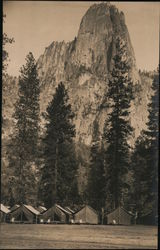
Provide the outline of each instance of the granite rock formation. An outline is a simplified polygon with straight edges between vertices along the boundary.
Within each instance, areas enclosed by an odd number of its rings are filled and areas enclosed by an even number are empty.
[[[107,110],[103,104],[104,92],[107,91],[107,85],[109,73],[113,66],[113,58],[115,54],[115,41],[117,34],[126,41],[128,55],[131,67],[130,75],[133,79],[136,99],[132,103],[130,119],[131,117],[131,123],[135,129],[135,134],[133,135],[132,142],[139,135],[140,131],[145,125],[147,117],[147,103],[142,99],[146,98],[140,95],[144,95],[143,85],[136,66],[136,62],[134,53],[127,27],[125,23],[125,18],[123,13],[118,11],[116,7],[106,3],[102,3],[98,4],[95,4],[90,7],[82,19],[77,37],[73,41],[68,43],[62,42],[53,42],[38,59],[38,71],[41,83],[41,111],[44,112],[53,95],[55,88],[60,81],[63,81],[68,89],[72,107],[76,115],[75,121],[76,129],[76,141],[84,143],[86,145],[90,145],[92,141],[93,129],[94,120],[98,121],[100,135],[102,132]]]

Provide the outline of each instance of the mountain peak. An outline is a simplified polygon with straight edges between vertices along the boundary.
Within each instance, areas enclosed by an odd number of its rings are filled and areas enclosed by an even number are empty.
[[[118,9],[116,6],[110,4],[110,2],[102,2],[91,5],[90,7],[85,14],[82,19],[80,26],[79,32],[84,32],[80,30],[83,30],[86,25],[86,30],[89,29],[87,30],[91,29],[90,32],[96,31],[96,27],[95,29],[94,26],[99,27],[98,32],[101,32],[102,28],[104,28],[105,25],[108,30],[110,26],[117,26],[121,27],[123,24],[125,27],[125,19],[124,14],[121,10],[120,13]],[[91,24],[92,22],[92,26]]]
[[[109,8],[111,5],[110,1],[100,1],[96,3],[95,3],[92,5],[91,5],[89,9],[90,9],[93,8],[91,9],[95,8],[99,8],[100,7],[105,8]]]
[[[134,83],[140,82],[139,75],[136,66],[136,62],[128,30],[125,21],[124,14],[108,2],[102,2],[91,5],[83,17],[80,25],[77,37],[71,43],[63,43],[53,42],[39,59],[38,62],[38,72],[41,83],[43,83],[41,95],[41,111],[45,111],[46,108],[53,95],[55,88],[60,81],[63,81],[68,89],[73,110],[76,114],[75,124],[76,126],[76,141],[80,141],[87,145],[91,145],[94,120],[97,121],[99,125],[99,130],[102,134],[104,121],[105,111],[98,108],[102,106],[103,99],[103,95],[108,83],[108,76],[113,67],[113,59],[116,53],[115,42],[118,35],[125,41],[127,53],[130,61],[131,66],[130,75]],[[136,134],[139,134],[140,129],[136,127]],[[132,120],[134,120],[134,116],[132,114]]]
[[[98,3],[91,6],[87,11],[83,17],[81,21],[74,52],[72,56],[74,63],[83,65],[85,68],[90,68],[92,72],[96,70],[96,74],[107,76],[108,72],[112,67],[112,59],[115,53],[115,42],[117,35],[123,38],[126,42],[128,49],[128,53],[130,58],[132,58],[132,64],[135,64],[135,60],[134,53],[131,43],[123,12],[119,12],[117,8],[113,5],[107,2],[101,2],[103,3]]]

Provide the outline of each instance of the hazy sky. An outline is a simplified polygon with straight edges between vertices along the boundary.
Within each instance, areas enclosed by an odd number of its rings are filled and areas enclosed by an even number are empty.
[[[3,11],[7,16],[2,30],[8,34],[9,37],[14,37],[15,43],[6,47],[9,53],[10,61],[7,73],[18,76],[20,67],[25,63],[25,58],[29,51],[32,51],[36,59],[44,52],[45,48],[54,41],[71,41],[77,35],[81,19],[87,10],[94,2],[84,1],[86,2],[73,2],[65,1],[67,2],[41,1],[3,1]],[[116,5],[118,9],[124,12],[127,26],[130,34],[131,40],[135,53],[138,68],[143,69],[152,70],[157,68],[159,60],[159,11],[160,3],[156,2],[118,2],[111,2]]]

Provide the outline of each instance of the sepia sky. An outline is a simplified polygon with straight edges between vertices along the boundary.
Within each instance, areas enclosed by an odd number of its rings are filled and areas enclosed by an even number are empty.
[[[7,33],[9,37],[14,37],[15,43],[6,47],[9,53],[10,60],[8,68],[8,73],[14,76],[18,76],[20,67],[25,63],[25,57],[31,50],[37,60],[41,54],[44,54],[45,47],[47,47],[54,41],[71,41],[77,35],[80,23],[83,16],[87,10],[94,2],[90,2],[86,1],[82,2],[78,1],[73,2],[65,1],[67,2],[43,1],[3,1],[3,12],[7,15],[3,27],[3,32]],[[160,2],[116,2],[112,2],[119,10],[124,12],[127,26],[130,34],[131,40],[135,53],[138,68],[142,69],[152,70],[157,68],[159,60],[159,12]]]

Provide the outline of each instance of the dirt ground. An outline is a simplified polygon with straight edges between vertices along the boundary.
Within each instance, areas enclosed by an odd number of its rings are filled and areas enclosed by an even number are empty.
[[[128,226],[94,225],[49,225],[13,224],[1,224],[0,241],[0,249],[113,249],[117,248],[122,249],[141,249],[157,249],[157,240],[158,230],[156,226],[142,226],[138,225]]]

